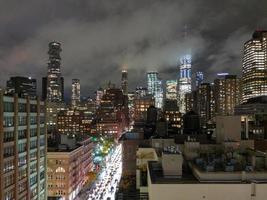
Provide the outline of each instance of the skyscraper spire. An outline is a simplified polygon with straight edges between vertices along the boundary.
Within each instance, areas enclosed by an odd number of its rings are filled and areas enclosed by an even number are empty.
[[[190,48],[185,45],[185,53],[180,59],[180,63],[179,70],[180,72],[178,76],[179,77],[178,80],[178,103],[179,109],[181,113],[185,113],[185,95],[186,93],[190,93],[191,91],[192,85],[191,87],[192,82],[191,77],[192,72],[191,71],[191,65],[192,59],[190,51]],[[185,25],[184,28],[184,38],[186,44],[186,42],[188,33],[187,29],[187,25]]]
[[[121,88],[124,95],[127,95],[128,91],[128,78],[127,65],[124,65],[122,71],[121,84]]]
[[[63,100],[63,80],[61,76],[61,61],[60,52],[62,51],[60,42],[49,42],[49,49],[48,53],[49,57],[48,67],[47,80],[47,100],[50,102],[62,102]]]

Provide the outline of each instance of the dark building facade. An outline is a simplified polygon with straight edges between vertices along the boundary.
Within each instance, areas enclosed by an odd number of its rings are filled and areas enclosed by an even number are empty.
[[[200,119],[199,115],[195,112],[194,111],[191,111],[187,112],[187,113],[183,115],[183,134],[199,134],[200,132]]]
[[[25,97],[30,96],[28,97],[35,98],[37,95],[37,91],[36,93],[37,88],[37,84],[36,79],[34,79],[30,77],[25,77],[15,76],[17,77],[12,77],[7,81],[6,86],[6,90],[7,94],[18,94],[19,97]]]

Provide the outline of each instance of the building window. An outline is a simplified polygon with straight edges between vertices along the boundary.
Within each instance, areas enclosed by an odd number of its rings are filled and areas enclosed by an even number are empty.
[[[32,174],[36,172],[37,172],[37,163],[34,163],[30,165],[30,174]]]
[[[30,142],[30,149],[33,149],[37,147],[37,140],[34,140]]]
[[[44,135],[45,133],[45,129],[46,128],[42,127],[40,129],[40,135]]]
[[[18,106],[18,112],[27,112],[26,105],[25,103],[19,103]]]
[[[4,196],[4,200],[13,200],[14,198],[14,191],[12,190],[7,192],[6,192]]]
[[[27,120],[26,122],[26,116],[18,116],[18,122],[19,126],[22,126],[26,125]]]
[[[4,142],[7,142],[14,141],[14,132],[12,131],[6,131],[8,132],[4,132]]]
[[[35,116],[30,116],[30,124],[33,125],[37,124],[37,117]]]
[[[11,171],[14,169],[14,164],[13,160],[8,160],[10,161],[6,161],[4,164],[4,173]]]
[[[19,180],[21,180],[27,176],[26,172],[26,168],[24,169],[20,169],[19,172]]]
[[[36,175],[30,178],[30,186],[32,186],[37,183],[37,176]]]
[[[18,151],[19,153],[26,152],[27,151],[26,147],[26,143],[22,143],[18,144]]]
[[[18,130],[18,139],[22,139],[26,138],[26,137],[27,133],[26,135],[27,131],[26,129],[23,130]]]
[[[9,157],[14,155],[14,148],[12,147],[5,147],[4,150],[4,155],[5,159],[7,157]]]
[[[40,116],[40,124],[44,124],[45,122],[45,116]]]
[[[31,130],[30,128],[30,137],[33,137],[37,136],[37,129],[36,128],[32,128]]]
[[[37,112],[37,105],[33,104],[31,104],[30,107],[30,112],[35,113]]]
[[[36,151],[31,153],[30,154],[30,161],[33,161],[37,159],[37,152]]]
[[[14,112],[14,103],[12,102],[4,102],[4,112]]]
[[[40,139],[40,146],[45,146],[45,138],[43,137],[41,138]]]
[[[36,187],[32,189],[30,194],[31,198],[31,199],[35,199],[34,198],[37,194],[37,187]]]
[[[18,162],[19,167],[20,167],[27,164],[26,156],[21,156],[23,157],[19,157]]]
[[[4,127],[10,127],[14,126],[14,121],[12,116],[5,116],[4,119],[4,123],[3,121]]]
[[[6,188],[11,185],[14,184],[14,175],[12,174],[4,178],[4,187]]]
[[[56,173],[65,173],[65,169],[61,167],[59,167],[56,169]]]
[[[25,191],[27,187],[26,182],[19,184],[19,193],[21,193]]]

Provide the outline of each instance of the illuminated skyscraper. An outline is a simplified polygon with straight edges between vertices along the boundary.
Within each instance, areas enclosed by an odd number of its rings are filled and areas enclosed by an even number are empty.
[[[61,78],[61,69],[60,71],[61,60],[60,53],[62,49],[61,48],[61,44],[57,42],[50,42],[49,45],[49,52],[48,50],[49,58],[48,66],[47,83],[47,100],[50,102],[62,102],[64,97],[63,98],[62,89],[63,85],[62,87],[63,82]]]
[[[128,74],[127,70],[123,69],[122,71],[121,84],[122,91],[124,95],[127,95],[128,91]]]
[[[177,100],[177,80],[167,80],[166,83],[166,99],[171,100]]]
[[[74,107],[75,109],[80,102],[80,80],[78,79],[72,79],[72,101],[71,101],[73,109]]]
[[[196,87],[198,87],[203,83],[204,79],[204,77],[203,72],[199,71],[197,72],[196,73]]]
[[[155,99],[155,106],[158,108],[162,108],[163,104],[163,93],[162,84],[162,80],[159,79],[158,72],[151,71],[153,72],[147,72],[147,76],[148,94],[149,94],[153,95]]]
[[[243,66],[242,73],[242,88],[243,92],[242,97],[242,102],[246,102],[248,99],[259,96],[267,95],[267,31],[255,31],[252,38],[244,44]]]
[[[240,79],[235,75],[223,75],[228,73],[220,73],[214,81],[214,89],[215,107],[215,111],[217,115],[230,115],[234,114],[234,107],[240,104],[241,95],[240,88]]]
[[[192,86],[191,85],[191,55],[184,55],[180,60],[181,63],[180,68],[179,83],[178,81],[179,89],[178,102],[179,108],[181,113],[185,113],[185,95],[186,93],[190,93],[191,91]]]

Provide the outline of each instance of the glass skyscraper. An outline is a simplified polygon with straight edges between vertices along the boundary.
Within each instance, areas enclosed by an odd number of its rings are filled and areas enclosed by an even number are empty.
[[[81,95],[80,94],[80,80],[78,79],[72,79],[72,101],[71,101],[73,109],[74,108],[76,108],[80,102]]]
[[[181,64],[180,66],[180,70],[178,86],[179,90],[178,97],[178,103],[179,109],[181,113],[185,113],[185,95],[186,93],[190,93],[192,89],[190,88],[192,88],[191,83],[192,85],[191,74],[191,55],[188,54],[188,55],[183,56],[180,60]]]
[[[177,100],[177,80],[167,80],[166,83],[166,99],[173,100]]]
[[[124,95],[127,95],[128,91],[128,74],[127,70],[123,69],[122,71],[121,84],[122,91]]]
[[[61,61],[60,52],[62,51],[61,46],[61,44],[57,42],[50,42],[49,45],[49,52],[48,50],[49,58],[48,66],[47,83],[47,101],[52,102],[62,102],[64,97],[63,98],[62,90],[62,86],[63,82],[61,80],[61,68],[60,70]]]
[[[244,44],[243,66],[242,73],[242,88],[243,92],[242,97],[242,102],[246,102],[248,99],[259,96],[267,95],[267,31],[255,31],[252,38]]]
[[[162,80],[159,79],[159,75],[158,72],[153,71],[151,72],[147,72],[147,84],[148,94],[150,94],[154,96],[155,100],[155,106],[158,108],[162,108],[163,104],[163,95]]]
[[[197,72],[196,73],[196,87],[198,87],[203,83],[204,79],[204,77],[203,72],[199,71]]]

